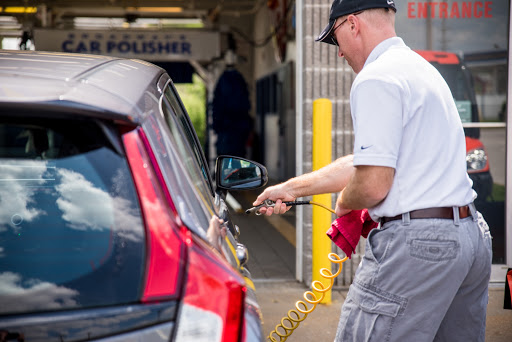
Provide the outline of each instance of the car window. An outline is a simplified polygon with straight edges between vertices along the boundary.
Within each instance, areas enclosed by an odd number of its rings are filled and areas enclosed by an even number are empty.
[[[0,126],[0,314],[55,310],[128,303],[137,300],[144,271],[144,258],[145,254],[144,229],[136,194],[127,163],[124,157],[117,152],[104,133],[107,127],[92,121],[40,119],[9,120],[3,117]],[[124,286],[129,282],[134,286]]]
[[[209,175],[208,168],[196,134],[188,116],[184,109],[183,105],[180,100],[174,87],[173,87],[171,82],[165,87],[164,94],[170,110],[165,113],[165,115],[173,115],[177,118],[177,122],[180,126],[184,133],[184,135],[193,151],[197,164],[200,166],[203,176],[210,187],[211,187],[211,182]],[[213,188],[209,190],[213,192]]]
[[[180,217],[187,227],[205,239],[210,219],[214,213],[211,197],[200,170],[185,139],[174,118],[170,117],[168,121],[164,121],[162,117],[156,116],[150,116],[143,124],[144,131],[150,143],[173,201]]]
[[[162,103],[162,111],[168,127],[172,135],[176,142],[178,148],[177,151],[180,155],[191,177],[194,184],[199,192],[204,194],[205,197],[211,197],[211,193],[207,183],[207,178],[206,171],[203,164],[199,162],[202,158],[198,158],[198,154],[197,146],[193,145],[190,145],[189,135],[190,131],[183,129],[183,125],[180,124],[172,109],[165,99]]]
[[[469,84],[465,78],[463,72],[463,67],[459,64],[448,64],[432,63],[440,72],[443,76],[447,82],[450,88],[455,99],[460,101],[465,100],[471,101],[472,99],[470,92]]]

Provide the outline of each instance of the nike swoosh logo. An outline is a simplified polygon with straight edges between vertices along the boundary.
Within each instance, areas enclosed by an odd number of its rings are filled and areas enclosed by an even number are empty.
[[[373,146],[374,145],[370,145],[368,146],[362,146],[360,147],[362,151],[363,150],[368,149],[369,148]]]

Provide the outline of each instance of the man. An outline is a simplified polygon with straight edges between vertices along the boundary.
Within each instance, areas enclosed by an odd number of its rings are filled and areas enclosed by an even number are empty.
[[[255,201],[255,206],[267,198],[276,201],[275,207],[263,208],[259,211],[268,215],[284,213],[288,208],[282,202],[316,194],[340,191],[336,206],[336,215],[341,216],[353,210],[367,208],[372,218],[380,223],[380,227],[371,231],[366,244],[366,250],[342,309],[335,341],[484,341],[486,312],[491,262],[491,239],[487,225],[472,203],[476,196],[466,170],[464,133],[453,98],[446,83],[433,66],[408,48],[395,32],[394,25],[396,8],[392,0],[335,0],[332,5],[328,25],[316,40],[338,46],[338,57],[344,57],[357,75],[351,89],[350,102],[355,135],[354,154],[339,159],[320,170],[291,179],[286,182],[266,189]]]

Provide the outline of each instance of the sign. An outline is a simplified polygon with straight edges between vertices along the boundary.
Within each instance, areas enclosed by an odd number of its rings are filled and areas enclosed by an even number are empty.
[[[468,123],[472,122],[472,116],[471,101],[463,100],[457,101],[459,100],[455,100],[456,106],[462,123]]]
[[[445,1],[413,1],[407,3],[407,10],[408,18],[448,18],[452,19],[459,18],[492,18],[492,9],[493,1],[455,1],[450,3]]]
[[[145,30],[131,31],[69,30],[41,29],[34,29],[34,43],[37,50],[48,51],[91,54],[104,55],[126,58],[141,59],[151,61],[207,61],[220,56],[220,32],[206,31],[181,30],[161,31],[149,31]]]

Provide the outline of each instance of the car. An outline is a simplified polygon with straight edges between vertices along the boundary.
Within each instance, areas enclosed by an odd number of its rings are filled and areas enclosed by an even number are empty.
[[[462,123],[477,123],[480,121],[474,86],[472,76],[469,70],[466,66],[462,57],[452,52],[425,50],[416,50],[416,52],[432,64],[440,73],[444,78],[449,86],[455,101]],[[486,148],[480,139],[480,129],[477,127],[464,128],[466,144],[466,151],[467,171],[469,176],[473,182],[473,188],[478,195],[474,203],[479,207],[487,201],[488,197],[492,194],[493,182]]]
[[[245,342],[262,340],[261,315],[250,273],[246,266],[249,251],[237,240],[239,229],[233,222],[225,198],[229,190],[255,189],[264,186],[268,179],[265,166],[246,159],[232,156],[218,156],[214,174],[210,169],[190,120],[170,77],[165,70],[147,62],[102,56],[32,51],[0,50],[0,341],[19,341],[222,341]]]

